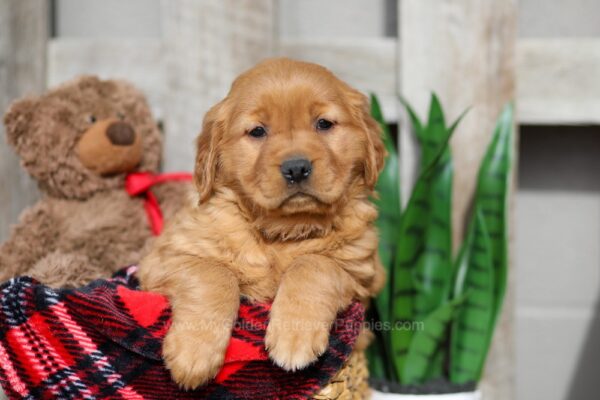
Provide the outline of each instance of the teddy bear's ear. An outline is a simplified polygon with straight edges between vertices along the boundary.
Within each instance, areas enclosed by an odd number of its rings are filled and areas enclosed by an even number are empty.
[[[28,127],[38,102],[37,99],[31,98],[23,98],[25,99],[18,100],[11,104],[4,117],[4,121],[7,138],[8,143],[13,147],[18,148],[19,143],[24,134],[28,131]]]

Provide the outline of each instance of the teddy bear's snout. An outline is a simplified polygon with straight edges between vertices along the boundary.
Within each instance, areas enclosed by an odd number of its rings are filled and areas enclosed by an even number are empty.
[[[131,126],[127,123],[119,121],[120,122],[114,122],[109,125],[106,131],[106,134],[112,144],[122,146],[128,146],[133,144],[135,140],[135,132]]]
[[[133,126],[126,122],[121,121],[115,118],[110,118],[97,121],[84,132],[77,143],[77,155],[79,159],[84,166],[102,176],[123,173],[132,171],[141,162],[142,156],[142,140],[140,134],[136,132]]]

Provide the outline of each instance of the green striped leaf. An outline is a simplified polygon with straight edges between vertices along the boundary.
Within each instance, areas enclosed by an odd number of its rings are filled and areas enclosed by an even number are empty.
[[[413,110],[407,107],[408,113],[414,121],[416,134],[420,141],[424,142],[428,140],[427,135],[433,135],[430,142],[438,145],[436,156],[428,156],[429,164],[422,167],[421,174],[414,187],[411,197],[401,218],[398,250],[393,275],[393,319],[398,322],[421,320],[442,304],[448,297],[452,272],[451,215],[452,165],[448,140],[456,124],[450,129],[446,128],[443,114],[437,98],[433,95],[428,124],[424,128]],[[394,353],[396,370],[402,372],[413,333],[405,330],[392,332],[392,349]],[[439,366],[434,365],[430,370],[434,376],[441,368],[443,357],[438,357]],[[441,130],[448,135],[442,140],[438,140]]]
[[[432,172],[428,198],[431,206],[427,215],[423,242],[424,248],[413,272],[413,278],[416,291],[414,301],[414,317],[420,321],[446,301],[451,287],[452,266],[451,207],[452,183],[453,168],[449,149],[446,145]],[[430,379],[440,377],[446,352],[444,348],[439,355],[431,360],[431,364],[425,379]]]
[[[475,220],[471,223],[464,243],[457,261],[457,276],[455,290],[455,297],[465,296],[466,300],[457,314],[452,325],[450,362],[450,378],[452,382],[457,383],[475,382],[479,380],[489,346],[491,323],[494,313],[494,271],[491,255],[491,244],[483,213],[479,208],[475,210]]]
[[[379,177],[376,187],[378,195],[373,201],[378,208],[379,214],[376,224],[379,234],[379,257],[387,273],[388,283],[377,297],[375,302],[380,318],[385,321],[390,321],[390,284],[392,277],[392,267],[395,257],[398,240],[398,228],[400,221],[400,184],[398,154],[388,126],[384,121],[379,102],[375,95],[371,95],[371,116],[380,124],[382,131],[382,137],[387,153],[384,167]]]
[[[411,322],[415,319],[414,301],[416,294],[416,289],[413,274],[415,268],[421,258],[425,246],[424,241],[429,210],[430,177],[423,175],[416,183],[406,209],[401,219],[400,226],[400,240],[393,273],[392,314],[393,319],[396,323]],[[412,338],[413,332],[409,330],[395,330],[390,333],[396,371],[400,373],[404,369],[404,364],[408,349]],[[397,379],[402,380],[401,376]]]
[[[490,236],[491,251],[494,270],[494,292],[495,296],[494,305],[494,317],[491,322],[490,336],[493,332],[496,322],[499,317],[506,289],[508,265],[508,197],[510,190],[512,178],[512,169],[514,161],[514,131],[513,108],[512,104],[507,104],[501,113],[497,121],[492,140],[483,159],[479,172],[478,181],[475,197],[475,207],[481,210]]]
[[[462,299],[456,299],[442,305],[431,313],[423,320],[422,329],[417,330],[409,347],[403,372],[403,384],[419,384],[425,382],[429,371],[435,363],[433,362],[438,356],[447,335],[449,325],[457,309],[462,301]]]
[[[445,124],[444,112],[438,97],[434,94],[431,94],[430,105],[427,125],[424,127],[413,108],[404,98],[399,98],[405,108],[410,119],[413,131],[419,143],[421,150],[421,164],[421,171],[431,164],[433,160],[439,153],[440,148],[442,148],[448,138],[454,131],[468,110],[462,113],[448,129]]]
[[[510,188],[514,152],[513,105],[507,105],[499,116],[492,139],[480,168],[474,204],[475,213],[471,220],[465,241],[455,264],[454,293],[456,297],[469,290],[467,286],[476,286],[483,290],[485,281],[474,281],[472,270],[488,265],[488,273],[491,284],[485,293],[481,289],[476,300],[470,300],[480,307],[476,311],[464,311],[453,328],[451,352],[451,381],[459,383],[478,380],[481,376],[497,320],[499,316],[506,287],[508,260],[507,200]],[[478,261],[472,249],[481,249],[487,246],[488,256],[480,255]],[[485,279],[480,273],[479,280]],[[487,239],[480,237],[487,235]],[[487,234],[481,235],[484,230]]]
[[[401,208],[400,201],[400,180],[398,154],[396,147],[388,126],[384,120],[379,102],[375,95],[371,95],[371,115],[380,125],[382,132],[382,137],[387,153],[383,170],[380,175],[376,186],[377,196],[373,200],[378,208],[379,215],[376,224],[379,235],[379,244],[378,253],[382,264],[386,272],[388,280],[373,302],[380,321],[391,321],[391,288],[393,276],[393,267],[397,249]],[[389,357],[382,357],[383,361],[378,359],[378,355],[385,355],[391,353],[391,340],[389,331],[377,332],[378,338],[377,350],[372,348],[369,355],[374,359],[370,361],[377,374],[385,374],[387,379],[392,379],[395,375],[393,363]]]
[[[372,341],[366,351],[367,361],[368,359],[369,377],[377,379],[393,379],[393,376],[389,375],[388,374],[386,363],[386,353],[383,347],[382,338],[377,336],[376,339]]]
[[[445,119],[442,107],[437,96],[432,93],[431,98],[428,118],[428,122],[421,137],[419,139],[421,151],[421,164],[422,168],[426,168],[439,153],[440,149],[445,143],[449,137],[447,128],[445,124]]]
[[[404,99],[400,96],[400,100],[407,112],[412,126],[412,129],[418,141],[420,142],[424,136],[424,129],[419,117],[418,117],[416,113],[410,104]]]
[[[425,178],[425,186],[423,198],[419,205],[424,213],[420,217],[420,224],[413,224],[406,229],[409,234],[416,229],[423,229],[422,244],[423,248],[413,271],[413,279],[416,291],[415,295],[414,310],[415,318],[422,319],[448,298],[452,268],[451,207],[452,181],[453,170],[449,148],[446,146],[431,171]]]

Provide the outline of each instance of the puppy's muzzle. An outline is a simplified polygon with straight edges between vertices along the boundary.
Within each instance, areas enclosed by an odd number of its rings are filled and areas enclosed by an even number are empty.
[[[310,175],[312,171],[312,165],[310,161],[304,158],[293,158],[295,159],[290,159],[283,162],[280,168],[282,175],[288,183],[292,184],[299,183],[307,179]]]

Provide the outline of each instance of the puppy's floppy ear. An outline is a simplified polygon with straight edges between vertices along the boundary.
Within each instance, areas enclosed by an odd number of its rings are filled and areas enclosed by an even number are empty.
[[[35,110],[39,101],[34,98],[23,98],[25,99],[18,100],[11,104],[8,110],[4,116],[4,123],[6,128],[7,142],[18,151],[25,136],[29,134],[28,130]]]
[[[380,172],[383,169],[386,152],[381,135],[382,133],[380,125],[374,120],[370,113],[370,103],[368,98],[364,95],[356,90],[350,88],[350,92],[349,96],[354,116],[359,120],[366,134],[366,144],[367,148],[366,157],[364,161],[364,175],[365,183],[370,189],[374,189]]]
[[[197,140],[197,153],[195,165],[194,179],[200,198],[200,203],[205,202],[212,195],[219,166],[219,153],[224,131],[224,119],[222,119],[224,102],[220,102],[211,108],[207,113],[204,118],[202,131]]]

